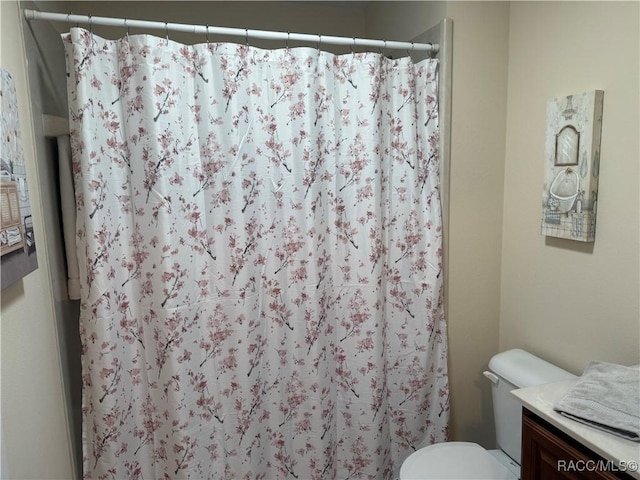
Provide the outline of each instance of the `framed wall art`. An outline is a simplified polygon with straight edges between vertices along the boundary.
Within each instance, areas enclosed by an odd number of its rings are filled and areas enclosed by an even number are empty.
[[[19,123],[17,98],[13,78],[7,70],[0,68],[0,139],[0,276],[2,289],[14,283],[38,267],[35,239],[27,182],[22,142]]]
[[[604,92],[600,90],[593,91],[554,99],[547,103],[547,112],[544,178],[541,233],[548,236],[587,242],[594,242],[595,238],[599,172],[600,168],[600,148]]]

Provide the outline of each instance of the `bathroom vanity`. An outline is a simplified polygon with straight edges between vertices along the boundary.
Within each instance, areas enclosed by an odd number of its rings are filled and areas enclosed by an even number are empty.
[[[564,417],[553,410],[554,403],[564,395],[576,381],[571,380],[516,390],[511,393],[523,404],[522,445],[521,480],[590,479],[640,479],[637,465],[640,460],[640,444],[615,436]]]

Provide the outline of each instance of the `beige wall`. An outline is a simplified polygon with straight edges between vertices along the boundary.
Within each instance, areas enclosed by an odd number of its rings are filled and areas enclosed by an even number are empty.
[[[366,10],[366,34],[369,38],[393,40],[410,41],[441,21],[446,15],[447,2],[441,1],[373,1]]]
[[[42,200],[38,188],[32,188],[30,194],[39,263],[38,269],[2,292],[1,343],[1,374],[2,448],[5,461],[1,470],[11,478],[23,478],[70,479],[73,473],[66,408],[64,398],[59,348],[53,315],[53,302],[45,237],[46,233],[42,220]],[[38,171],[34,156],[33,121],[27,87],[25,57],[20,29],[21,23],[17,1],[1,1],[0,6],[1,39],[0,64],[11,73],[15,80],[18,97],[21,128],[28,178],[31,185],[37,185]]]
[[[510,30],[508,121],[506,154],[500,333],[500,349],[523,347],[579,375],[591,358],[631,365],[640,361],[639,260],[639,157],[639,2],[608,2],[514,2],[511,7]],[[596,239],[592,244],[545,238],[539,232],[541,209],[546,101],[553,98],[596,89],[605,90]]]
[[[487,447],[493,447],[493,421],[490,385],[482,374],[489,360],[498,350],[500,275],[502,227],[504,149],[505,144],[509,2],[449,2],[446,16],[453,19],[453,76],[449,250],[449,294],[448,301],[450,344],[450,377],[452,389],[452,432],[454,440],[475,441]]]

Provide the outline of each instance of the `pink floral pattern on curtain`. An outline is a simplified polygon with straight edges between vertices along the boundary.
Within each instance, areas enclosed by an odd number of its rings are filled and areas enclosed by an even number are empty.
[[[134,35],[111,42],[76,27],[62,37],[67,51],[68,83],[78,221],[78,247],[82,281],[81,332],[83,347],[83,418],[84,474],[85,478],[340,479],[387,479],[424,438],[435,443],[446,439],[449,409],[442,269],[442,230],[439,191],[437,60],[413,63],[407,58],[392,60],[375,53],[335,55],[310,48],[267,50],[227,43],[187,46],[151,36]]]

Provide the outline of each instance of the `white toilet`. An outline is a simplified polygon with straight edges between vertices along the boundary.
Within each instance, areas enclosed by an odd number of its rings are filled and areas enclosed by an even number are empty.
[[[521,388],[575,378],[574,375],[520,349],[513,349],[498,354],[492,357],[489,363],[489,370],[483,373],[492,383],[493,406],[498,450],[486,450],[478,444],[466,442],[449,442],[432,445],[418,450],[409,456],[402,464],[399,476],[401,480],[457,479],[518,480],[520,477],[522,405],[509,393],[512,389]]]

